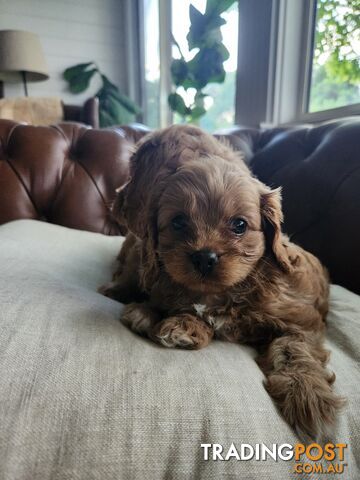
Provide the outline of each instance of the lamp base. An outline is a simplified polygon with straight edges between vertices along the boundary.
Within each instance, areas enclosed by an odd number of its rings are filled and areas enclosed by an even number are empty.
[[[26,98],[28,95],[27,82],[26,75],[26,71],[21,71],[23,83],[25,96]]]

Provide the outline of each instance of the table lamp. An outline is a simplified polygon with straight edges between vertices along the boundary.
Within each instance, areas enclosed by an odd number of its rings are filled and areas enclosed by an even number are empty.
[[[21,78],[23,83],[25,96],[28,96],[27,82],[35,82],[45,80],[49,78],[47,67],[45,59],[39,38],[36,34],[29,32],[17,30],[0,30],[0,98],[3,97],[3,81],[17,83]]]

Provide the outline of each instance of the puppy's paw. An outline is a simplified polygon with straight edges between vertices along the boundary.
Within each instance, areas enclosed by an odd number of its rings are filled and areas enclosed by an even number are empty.
[[[114,281],[113,281],[98,288],[98,292],[107,297],[122,303],[141,302],[147,300],[148,296],[144,293],[140,291],[137,287],[132,285],[126,286],[121,285]]]
[[[145,303],[130,303],[124,307],[121,318],[121,322],[133,331],[141,335],[147,336],[151,331],[155,323],[159,322],[160,318],[159,314],[149,307],[149,305]]]
[[[315,439],[322,434],[326,434],[329,428],[335,424],[338,410],[344,405],[345,400],[337,395],[332,391],[331,384],[334,380],[334,376],[325,372],[325,375],[320,376],[316,376],[315,372],[299,373],[293,371],[291,372],[275,373],[269,376],[265,385],[268,392],[275,401],[283,415],[289,424],[296,430],[299,435]]]
[[[114,298],[114,296],[116,292],[116,284],[115,282],[111,282],[101,286],[97,288],[98,293],[110,298]]]
[[[176,316],[170,317],[156,324],[153,329],[150,336],[153,340],[161,344],[166,347],[172,348],[199,349],[208,345],[212,338],[214,333],[212,328],[204,322],[189,314],[184,314]]]

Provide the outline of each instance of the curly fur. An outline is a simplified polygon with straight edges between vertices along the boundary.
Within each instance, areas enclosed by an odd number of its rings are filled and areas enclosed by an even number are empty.
[[[336,414],[343,401],[331,390],[335,376],[326,370],[328,354],[323,345],[323,339],[328,302],[328,277],[326,271],[315,257],[289,241],[281,232],[282,214],[280,192],[269,188],[252,176],[239,153],[197,128],[189,126],[175,126],[150,134],[141,142],[131,161],[130,182],[118,192],[114,207],[115,217],[130,230],[119,256],[119,266],[111,284],[101,290],[105,294],[127,304],[121,320],[135,331],[165,346],[196,349],[206,347],[213,337],[253,345],[260,353],[258,363],[266,376],[265,386],[288,422],[300,432],[313,437],[335,422]],[[203,276],[194,267],[190,259],[192,253],[204,249],[216,252],[219,260],[212,274]],[[232,218],[245,218],[248,227],[243,235],[235,235],[229,225]],[[175,231],[171,220],[179,214],[185,215],[188,223],[183,231]]]

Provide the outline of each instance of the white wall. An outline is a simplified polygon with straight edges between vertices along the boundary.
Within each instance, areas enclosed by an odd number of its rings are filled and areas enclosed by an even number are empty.
[[[64,69],[75,64],[94,60],[108,77],[123,90],[126,86],[124,50],[122,0],[0,0],[0,29],[19,29],[33,32],[38,34],[44,50],[51,79],[41,82],[28,84],[29,96],[60,96],[66,103],[79,104],[97,91],[98,83],[93,79],[89,89],[84,94],[74,95],[66,90],[66,83],[62,78],[62,73]],[[9,84],[5,85],[5,96],[23,96],[22,84]]]

